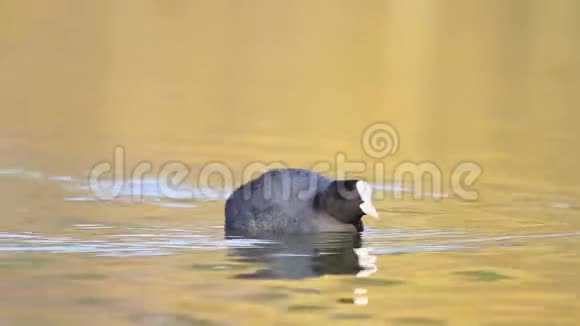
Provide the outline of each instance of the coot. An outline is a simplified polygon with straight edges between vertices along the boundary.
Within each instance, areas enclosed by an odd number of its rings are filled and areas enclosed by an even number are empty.
[[[249,235],[273,233],[299,233],[336,232],[359,232],[363,230],[362,215],[368,215],[378,218],[378,214],[371,201],[372,190],[369,184],[361,180],[333,180],[312,171],[301,169],[276,169],[265,173],[234,191],[226,201],[225,210],[225,226],[227,235]]]

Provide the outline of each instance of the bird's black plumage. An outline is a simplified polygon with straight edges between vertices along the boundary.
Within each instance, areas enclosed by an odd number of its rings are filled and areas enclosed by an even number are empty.
[[[347,180],[335,181],[312,171],[300,169],[279,169],[267,172],[235,190],[226,201],[225,210],[225,226],[227,234],[294,233],[340,232],[354,232],[363,230],[363,224],[361,219],[364,213],[360,206],[363,201],[357,188],[357,180]]]

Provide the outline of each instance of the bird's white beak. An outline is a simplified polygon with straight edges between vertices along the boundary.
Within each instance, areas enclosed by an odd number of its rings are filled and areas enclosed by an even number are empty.
[[[356,186],[357,190],[363,202],[359,206],[365,215],[371,216],[378,220],[379,218],[378,212],[372,203],[372,188],[367,182],[363,181],[357,181]]]

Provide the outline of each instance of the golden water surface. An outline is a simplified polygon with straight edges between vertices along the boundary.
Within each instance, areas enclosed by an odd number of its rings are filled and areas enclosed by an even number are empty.
[[[580,320],[580,151],[580,1],[573,0],[180,0],[66,1],[0,0],[0,325],[190,325],[321,324],[325,323],[407,325],[576,325]],[[437,164],[445,182],[441,200],[389,197],[375,201],[382,214],[381,221],[368,220],[361,244],[373,266],[359,272],[353,250],[347,244],[343,253],[326,254],[324,245],[266,250],[270,244],[250,239],[223,239],[223,207],[227,189],[214,188],[214,195],[172,199],[158,191],[153,173],[149,174],[141,201],[123,194],[114,198],[96,198],[87,187],[87,172],[98,162],[111,161],[117,144],[125,149],[127,170],[147,160],[156,172],[167,162],[180,161],[190,167],[190,193],[196,193],[196,174],[209,162],[222,162],[238,180],[247,163],[280,161],[292,167],[309,167],[320,161],[334,162],[339,152],[370,167],[359,174],[379,186],[395,186],[392,173],[401,162]],[[367,126],[382,120],[398,131],[399,150],[384,157],[369,156],[361,145],[361,135]],[[484,171],[473,187],[480,192],[477,201],[461,201],[448,185],[453,167],[462,162],[475,162]],[[371,168],[377,164],[386,165],[385,180],[378,180]]]

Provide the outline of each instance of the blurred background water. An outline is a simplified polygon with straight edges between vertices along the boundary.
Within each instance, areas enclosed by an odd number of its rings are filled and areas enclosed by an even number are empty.
[[[147,324],[158,325],[348,323],[403,325],[576,325],[580,319],[580,260],[580,180],[578,143],[580,139],[580,2],[573,0],[429,0],[303,0],[35,1],[0,0],[0,313],[0,324]],[[361,135],[366,126],[384,120],[396,128],[401,142],[397,153],[381,160],[390,172],[401,162],[433,162],[442,169],[446,181],[452,168],[464,160],[478,163],[484,172],[475,185],[481,197],[469,203],[450,196],[441,200],[396,200],[390,196],[375,203],[383,212],[380,222],[370,221],[360,238],[331,236],[294,239],[224,239],[223,206],[228,189],[201,190],[191,181],[192,198],[167,198],[149,178],[144,183],[144,200],[137,202],[126,196],[97,201],[87,187],[87,171],[100,161],[111,161],[115,145],[124,146],[128,168],[147,160],[157,170],[169,161],[181,161],[191,169],[192,179],[208,161],[227,164],[239,180],[246,163],[281,161],[292,167],[309,167],[319,161],[333,161],[339,151],[352,160],[376,164],[361,148]],[[373,182],[374,175],[369,171],[360,174]],[[387,179],[387,192],[397,186]]]

